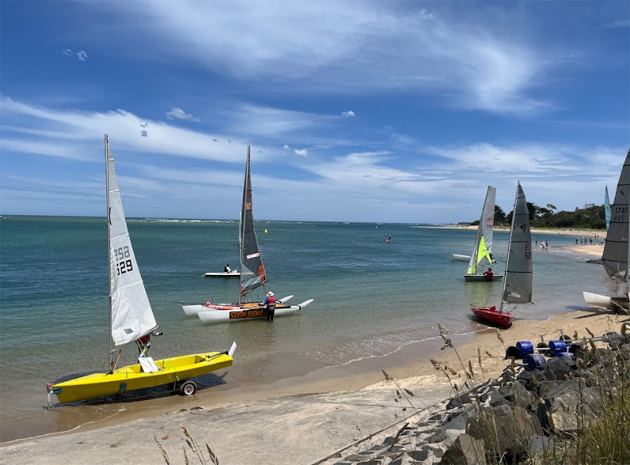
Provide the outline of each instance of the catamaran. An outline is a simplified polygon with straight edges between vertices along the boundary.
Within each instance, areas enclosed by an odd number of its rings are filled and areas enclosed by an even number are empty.
[[[471,305],[471,311],[482,320],[504,328],[510,326],[514,317],[513,313],[508,312],[504,310],[508,304],[527,303],[532,301],[532,277],[533,267],[529,213],[524,192],[519,182],[517,186],[516,197],[513,211],[506,265],[505,278],[503,284],[502,297],[499,311],[493,306],[488,308]]]
[[[496,188],[488,186],[487,192],[484,203],[479,222],[476,239],[472,254],[470,258],[468,269],[464,277],[466,281],[486,281],[482,267],[489,267],[494,261],[492,257],[493,232],[495,208]],[[503,279],[503,275],[493,274],[493,280]]]
[[[109,358],[109,370],[48,385],[49,393],[54,393],[61,404],[113,395],[121,396],[126,392],[171,384],[186,396],[196,393],[196,384],[191,378],[231,366],[236,343],[227,352],[211,352],[172,357],[161,360],[154,360],[143,351],[135,365],[116,367],[123,347],[156,331],[158,327],[141,276],[130,239],[115,171],[114,160],[109,149],[108,136],[104,135],[105,144],[109,278],[109,311],[110,315]]]
[[[630,250],[628,243],[630,232],[630,201],[628,197],[630,193],[630,151],[629,149],[621,171],[613,204],[611,208],[611,216],[603,252],[602,263],[609,277],[618,284],[622,284],[624,294],[613,296],[601,295],[584,291],[583,296],[587,303],[594,306],[604,308],[612,307],[615,311],[622,307],[628,307],[628,292],[630,288]]]
[[[240,267],[241,273],[239,279],[240,289],[237,303],[214,303],[209,300],[204,304],[188,305],[183,305],[182,308],[187,315],[196,315],[205,323],[216,323],[247,320],[267,317],[267,311],[260,301],[256,302],[249,302],[244,299],[249,293],[262,286],[266,295],[268,293],[265,284],[267,280],[266,271],[263,264],[255,229],[252,205],[252,189],[250,167],[250,147],[248,146],[239,232],[240,255]],[[292,295],[276,300],[275,316],[282,316],[298,312],[314,300],[312,298],[298,305],[286,305],[293,296]]]

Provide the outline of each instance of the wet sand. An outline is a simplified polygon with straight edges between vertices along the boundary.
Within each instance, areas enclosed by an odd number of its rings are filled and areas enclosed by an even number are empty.
[[[454,348],[439,349],[445,344],[437,334],[435,339],[412,344],[386,357],[370,359],[331,369],[320,370],[303,377],[285,380],[265,386],[237,388],[209,395],[197,395],[190,399],[175,396],[136,403],[139,407],[117,403],[119,411],[107,420],[82,427],[73,432],[4,443],[0,449],[0,463],[83,463],[87,454],[93,464],[118,462],[125,463],[133,456],[134,463],[161,463],[161,452],[152,437],[158,436],[174,462],[182,459],[183,435],[178,425],[184,424],[201,444],[207,442],[223,464],[271,463],[276,464],[311,463],[360,437],[392,423],[399,405],[393,402],[398,386],[413,390],[417,409],[427,407],[455,393],[444,374],[435,370],[429,359],[438,360],[461,374],[452,381],[461,386],[463,367],[471,365],[479,380],[498,376],[507,364],[503,359],[505,347],[521,340],[539,341],[542,334],[546,341],[560,337],[561,333],[583,337],[588,335],[587,329],[597,336],[611,330],[617,331],[628,318],[597,309],[590,309],[571,312],[541,321],[518,320],[509,330],[486,329],[475,335],[453,337]],[[573,252],[590,256],[601,255],[601,246],[565,246]],[[386,381],[380,369],[385,369],[396,381]],[[60,408],[49,412],[52,417],[70,409]],[[417,354],[433,354],[421,359]]]

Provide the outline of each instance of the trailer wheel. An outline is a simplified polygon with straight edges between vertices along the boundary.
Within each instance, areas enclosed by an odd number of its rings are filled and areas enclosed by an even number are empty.
[[[184,382],[180,384],[179,390],[181,395],[189,396],[195,394],[197,388],[196,384],[192,381],[189,380]]]

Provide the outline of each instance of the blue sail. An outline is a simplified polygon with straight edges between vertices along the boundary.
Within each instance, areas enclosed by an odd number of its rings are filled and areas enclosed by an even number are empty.
[[[609,200],[609,196],[607,186],[605,188],[605,211],[606,229],[608,230],[610,224],[611,214],[610,204]]]

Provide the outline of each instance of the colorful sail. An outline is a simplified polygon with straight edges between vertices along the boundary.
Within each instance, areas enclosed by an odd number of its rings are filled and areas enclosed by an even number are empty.
[[[157,326],[138,267],[130,239],[116,176],[114,161],[109,148],[107,134],[105,136],[108,232],[109,252],[110,290],[111,336],[115,347],[119,347],[134,341],[147,334]]]
[[[496,188],[488,186],[487,192],[479,223],[475,244],[468,269],[467,274],[478,274],[478,267],[492,264],[491,250],[492,252],[493,232],[496,194]]]
[[[243,194],[243,202],[241,211],[240,230],[241,260],[240,292],[239,299],[240,304],[240,297],[244,296],[266,282],[266,275],[260,252],[255,229],[252,207],[252,189],[250,171],[250,147],[248,146],[247,158]]]
[[[629,228],[629,216],[630,174],[630,150],[629,150],[623,165],[617,187],[613,204],[611,208],[611,216],[602,258],[602,262],[607,273],[612,278],[626,279],[628,274],[628,258],[629,250],[628,246]]]
[[[512,218],[504,284],[502,295],[501,312],[505,303],[526,303],[532,301],[532,283],[533,269],[530,221],[525,194],[519,182],[518,184]]]
[[[608,232],[609,224],[610,226],[611,211],[607,186],[605,188],[605,213],[606,229]]]

